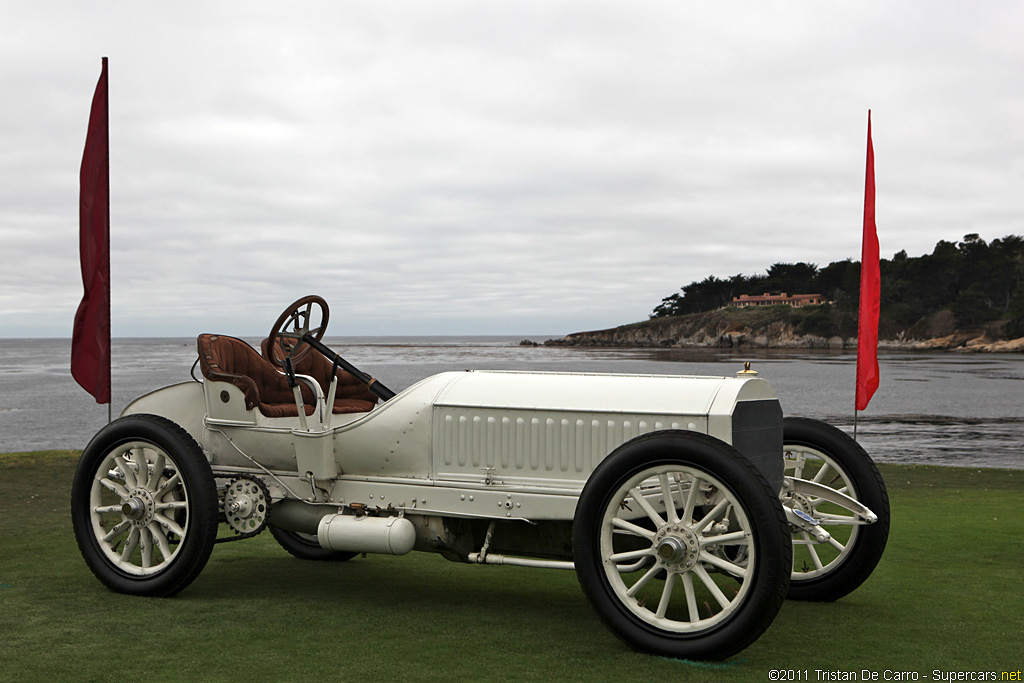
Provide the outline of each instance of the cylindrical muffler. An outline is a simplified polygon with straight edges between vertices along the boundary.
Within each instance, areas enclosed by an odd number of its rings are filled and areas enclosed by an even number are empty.
[[[403,517],[377,517],[334,514],[325,516],[320,520],[317,533],[318,541],[322,547],[337,551],[402,555],[412,551],[416,538],[416,531],[411,521]]]

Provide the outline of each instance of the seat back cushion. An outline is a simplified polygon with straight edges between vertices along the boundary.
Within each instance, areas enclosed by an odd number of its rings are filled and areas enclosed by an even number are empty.
[[[200,367],[204,377],[213,381],[226,381],[236,386],[244,393],[247,409],[257,408],[268,417],[293,417],[298,415],[292,390],[288,385],[286,377],[275,368],[247,343],[240,339],[223,335],[201,334],[197,339]],[[308,387],[300,385],[307,415],[311,415],[314,410],[314,396]]]
[[[377,398],[366,386],[350,373],[339,368],[337,372],[338,386],[332,411],[334,414],[371,411],[377,402]],[[331,372],[334,364],[320,353],[312,349],[294,365],[296,373],[310,375],[320,384],[325,396],[328,394],[331,381]],[[260,343],[264,360],[268,357],[266,338]],[[279,355],[286,355],[286,351],[278,351]]]

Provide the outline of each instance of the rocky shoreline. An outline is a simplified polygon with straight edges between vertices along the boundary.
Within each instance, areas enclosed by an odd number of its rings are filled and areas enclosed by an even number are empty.
[[[575,346],[641,348],[767,348],[790,349],[856,349],[857,338],[827,337],[797,333],[791,324],[784,321],[775,321],[757,328],[733,324],[712,324],[693,316],[654,319],[603,330],[572,333],[560,339],[551,339],[543,342],[543,346]],[[895,339],[880,339],[879,347],[885,349],[914,350],[946,350],[981,353],[1024,353],[1024,338],[1005,340],[993,338],[987,330],[959,330],[946,335],[923,339],[911,339],[902,334]],[[524,339],[523,345],[537,344]]]

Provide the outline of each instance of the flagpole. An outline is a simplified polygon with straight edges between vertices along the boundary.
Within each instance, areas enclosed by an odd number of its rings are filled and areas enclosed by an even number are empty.
[[[110,387],[110,394],[106,403],[106,424],[114,423],[114,373],[110,371],[114,358],[114,346],[111,342],[111,189],[111,81],[108,72],[108,59],[102,58],[102,72],[105,77],[103,97],[105,101],[103,105],[106,133],[106,145],[103,149],[106,169],[106,353],[108,357],[106,361],[106,382]]]

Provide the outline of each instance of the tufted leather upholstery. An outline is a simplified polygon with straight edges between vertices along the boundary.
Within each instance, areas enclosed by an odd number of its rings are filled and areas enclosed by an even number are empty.
[[[376,404],[378,398],[361,382],[345,370],[338,369],[338,385],[332,412],[336,414],[371,411]],[[328,395],[333,364],[318,352],[312,350],[294,365],[295,373],[312,376],[320,385],[325,396]],[[267,349],[267,338],[260,343],[264,359],[268,356]]]
[[[197,339],[200,366],[203,376],[210,380],[228,382],[239,388],[244,394],[247,409],[258,408],[266,417],[295,417],[298,413],[293,394],[284,375],[247,343],[239,339],[222,335],[202,334]],[[377,398],[348,373],[339,370],[339,386],[333,408],[334,414],[372,411]],[[329,385],[330,364],[319,353],[313,352],[302,359],[295,369],[298,374],[311,375],[320,383],[326,396]],[[315,399],[308,387],[300,383],[306,416],[313,415]]]
[[[247,409],[258,408],[266,417],[295,417],[298,413],[292,390],[288,385],[286,377],[277,370],[248,344],[242,340],[222,335],[202,334],[197,338],[200,366],[203,376],[210,380],[228,382],[239,388],[244,394]],[[315,409],[313,393],[305,386],[300,385],[307,415],[311,415]]]

